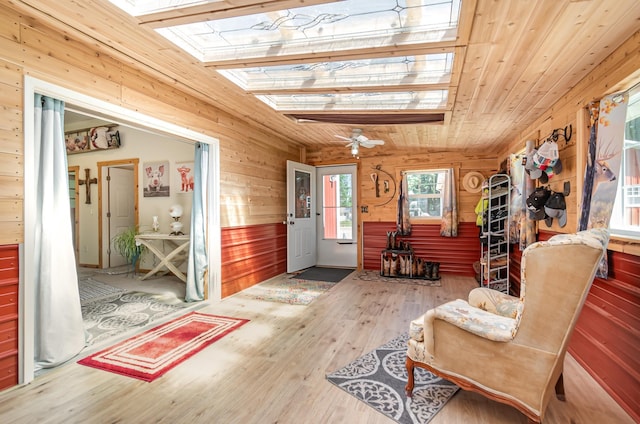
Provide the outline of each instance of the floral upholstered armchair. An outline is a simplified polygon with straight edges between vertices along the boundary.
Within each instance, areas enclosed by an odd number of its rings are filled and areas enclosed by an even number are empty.
[[[491,399],[514,406],[528,417],[530,422],[541,423],[554,388],[558,398],[564,401],[564,390],[562,382],[563,361],[570,338],[601,259],[606,251],[609,235],[607,229],[593,229],[574,234],[556,235],[547,241],[531,244],[522,254],[520,298],[514,297],[486,288],[476,288],[470,292],[468,301],[458,299],[433,308],[411,323],[407,359],[408,383],[406,389],[409,397],[413,390],[413,371],[415,366],[424,368],[459,385],[463,389],[476,391]]]

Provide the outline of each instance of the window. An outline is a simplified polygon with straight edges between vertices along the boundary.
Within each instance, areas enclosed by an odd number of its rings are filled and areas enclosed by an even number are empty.
[[[421,171],[411,171],[405,172],[405,177],[407,185],[407,194],[409,205],[409,213],[411,218],[440,218],[442,214],[444,186],[449,170],[423,170]]]
[[[610,225],[612,233],[640,238],[640,87],[637,86],[629,92],[629,101],[625,129],[625,140],[622,155],[620,175],[618,185],[618,191],[615,202]]]
[[[323,239],[330,239],[353,240],[354,229],[353,214],[353,202],[352,175],[348,173],[324,175],[322,179],[323,184],[322,188],[323,202]]]

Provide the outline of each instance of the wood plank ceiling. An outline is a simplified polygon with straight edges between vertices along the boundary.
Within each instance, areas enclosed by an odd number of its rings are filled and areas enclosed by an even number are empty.
[[[278,10],[333,2],[326,0],[222,0],[136,17],[130,16],[106,0],[11,0],[16,6],[39,14],[51,24],[79,37],[80,41],[99,45],[114,56],[157,78],[175,83],[184,90],[219,107],[243,120],[252,120],[265,130],[312,149],[346,144],[336,134],[350,136],[353,128],[361,128],[368,138],[384,140],[389,148],[432,151],[455,150],[469,152],[498,153],[538,118],[623,42],[640,29],[640,1],[633,0],[462,0],[457,36],[452,41],[408,46],[393,45],[375,48],[360,48],[356,39],[350,50],[315,52],[307,55],[273,56],[267,55],[250,60],[199,61],[160,35],[156,29],[168,26],[260,13],[274,13]],[[304,110],[317,118],[327,119],[327,115],[342,123],[301,123],[271,108],[218,73],[218,69],[395,56],[454,51],[454,59],[450,81],[443,86],[448,90],[447,104],[421,123],[386,123],[392,117],[412,118],[408,110],[354,111],[352,115],[316,110]],[[299,93],[324,92],[320,89],[301,87],[293,91]],[[333,93],[351,91],[348,86],[326,90]]]

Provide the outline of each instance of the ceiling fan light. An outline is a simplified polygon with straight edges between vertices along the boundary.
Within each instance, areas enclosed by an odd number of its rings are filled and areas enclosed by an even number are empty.
[[[358,144],[354,143],[353,142],[351,149],[351,154],[354,156],[358,154],[359,152]]]

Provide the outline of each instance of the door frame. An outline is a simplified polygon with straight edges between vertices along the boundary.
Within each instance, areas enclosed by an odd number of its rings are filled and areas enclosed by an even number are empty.
[[[74,251],[76,259],[76,264],[80,263],[79,262],[79,242],[80,238],[79,229],[79,174],[80,166],[68,166],[68,174],[72,172],[74,173],[74,181],[75,179],[74,188],[75,193],[74,204],[74,216],[72,225],[74,229]]]
[[[110,240],[103,240],[104,229],[103,225],[104,211],[103,184],[103,172],[105,168],[114,167],[118,167],[133,166],[134,192],[134,225],[137,229],[139,225],[139,195],[138,191],[139,183],[139,158],[134,158],[130,159],[126,159],[98,162],[97,161],[98,177],[98,244],[99,268],[102,269],[104,264],[104,243],[110,243]]]
[[[287,273],[291,273],[306,268],[316,265],[317,255],[317,240],[316,211],[317,200],[316,167],[287,159],[286,165],[287,209],[286,226],[287,224]],[[295,176],[298,171],[309,174],[309,192],[306,197],[308,203],[309,213],[309,217],[296,217],[296,203],[299,199],[298,187],[295,180]],[[303,236],[311,237],[311,242]],[[305,252],[306,245],[310,248]],[[301,255],[296,255],[299,251]],[[300,228],[302,232],[297,231]]]
[[[323,264],[321,260],[321,247],[328,244],[323,242],[323,236],[321,232],[323,218],[322,214],[324,205],[321,191],[323,184],[321,176],[336,171],[345,174],[344,170],[349,169],[353,175],[352,188],[353,193],[352,200],[353,204],[352,209],[352,218],[353,222],[352,226],[354,233],[350,245],[354,245],[353,253],[355,265],[352,267],[357,268],[359,263],[360,229],[360,220],[359,207],[359,197],[360,191],[358,187],[358,163],[343,163],[345,164],[322,165],[316,166],[316,184],[317,200],[316,204],[317,212],[317,225],[316,238],[317,260],[318,266],[325,266],[348,267],[343,264],[331,264],[330,260]],[[338,250],[351,254],[346,247],[338,247]],[[337,240],[335,243],[341,244]],[[326,257],[330,255],[323,255]]]
[[[108,119],[115,123],[126,125],[154,133],[159,133],[209,145],[209,178],[207,182],[209,194],[207,243],[208,247],[208,272],[205,287],[208,287],[209,300],[221,300],[221,252],[220,247],[221,235],[219,211],[220,207],[220,148],[218,139],[104,100],[97,99],[73,90],[25,74],[23,90],[24,186],[24,242],[19,246],[20,254],[19,310],[18,379],[19,384],[30,383],[35,377],[34,355],[35,349],[35,268],[32,253],[35,249],[35,229],[37,224],[34,211],[37,197],[35,176],[34,113],[34,97],[36,93],[59,99],[89,115],[101,119]]]

